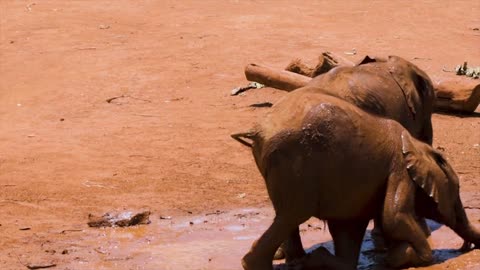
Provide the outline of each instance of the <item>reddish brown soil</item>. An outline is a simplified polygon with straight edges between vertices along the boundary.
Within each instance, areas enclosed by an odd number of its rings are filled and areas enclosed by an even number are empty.
[[[0,269],[26,269],[22,264],[54,261],[59,269],[95,269],[92,258],[98,255],[102,239],[95,242],[96,229],[87,229],[88,213],[100,214],[113,210],[152,210],[152,224],[144,228],[158,228],[160,215],[184,216],[199,215],[219,209],[224,211],[248,207],[264,208],[270,205],[262,180],[247,149],[231,139],[228,134],[245,130],[269,109],[247,107],[253,103],[277,100],[286,93],[272,89],[251,90],[243,96],[230,97],[230,89],[246,84],[242,68],[251,61],[281,68],[297,57],[312,59],[325,50],[342,53],[356,48],[357,56],[344,55],[352,60],[366,54],[380,55],[396,54],[412,61],[431,75],[433,81],[454,76],[441,70],[444,66],[450,69],[466,60],[480,66],[480,32],[472,29],[480,27],[480,1],[426,1],[421,3],[389,1],[365,3],[361,1],[313,1],[300,3],[293,1],[195,1],[126,1],[25,1],[1,0],[0,8]],[[435,146],[442,147],[461,179],[461,193],[467,206],[480,208],[480,119],[478,113],[473,116],[434,115]],[[116,266],[102,265],[106,269],[162,269],[161,264],[134,264],[144,258],[131,255],[129,261]],[[215,269],[240,269],[239,256],[226,265],[216,265]],[[480,267],[479,253],[472,267]],[[175,269],[199,268],[182,265]],[[451,260],[462,265],[461,257]],[[59,233],[71,229],[84,230]]]

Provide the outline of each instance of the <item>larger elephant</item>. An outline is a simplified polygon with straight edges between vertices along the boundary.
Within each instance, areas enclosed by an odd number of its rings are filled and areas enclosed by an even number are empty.
[[[357,66],[340,66],[316,77],[309,82],[308,87],[313,88],[322,93],[337,97],[351,103],[368,112],[395,120],[401,124],[416,138],[431,145],[433,138],[431,119],[435,96],[433,85],[427,74],[410,62],[398,56],[390,56],[386,58],[371,58],[367,56]]]
[[[389,261],[392,266],[415,265],[432,261],[432,253],[425,233],[417,220],[417,214],[433,219],[450,227],[467,242],[480,246],[480,234],[468,221],[460,200],[458,178],[446,160],[430,146],[412,137],[404,127],[395,121],[368,113],[341,99],[324,94],[315,87],[307,86],[288,94],[276,104],[262,122],[249,132],[231,135],[237,140],[251,147],[256,164],[264,180],[276,214],[273,223],[241,261],[245,270],[272,269],[272,260],[275,252],[282,242],[305,221],[312,216],[327,221],[335,246],[335,255],[346,269],[352,269],[356,267],[362,239],[369,220],[381,213],[385,233],[396,246],[389,249]],[[417,204],[418,200],[423,200],[422,204]],[[424,208],[427,204],[434,208]]]

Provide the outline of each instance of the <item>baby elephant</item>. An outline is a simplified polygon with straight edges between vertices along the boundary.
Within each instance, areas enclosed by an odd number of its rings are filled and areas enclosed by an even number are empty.
[[[430,146],[415,139],[398,122],[370,114],[347,102],[307,86],[290,93],[275,105],[265,119],[250,132],[231,135],[235,139],[251,148],[256,164],[265,181],[269,196],[273,204],[276,215],[272,224],[242,259],[243,269],[254,270],[272,269],[272,259],[279,245],[295,231],[298,226],[312,216],[327,221],[335,246],[335,262],[326,259],[324,266],[336,269],[356,269],[362,240],[369,220],[381,214],[385,235],[393,246],[389,247],[387,262],[394,267],[425,264],[432,261],[432,252],[423,229],[418,222],[418,216],[430,218],[450,227],[471,246],[480,247],[480,233],[470,223],[463,208],[459,195],[459,184],[457,176],[442,155]]]

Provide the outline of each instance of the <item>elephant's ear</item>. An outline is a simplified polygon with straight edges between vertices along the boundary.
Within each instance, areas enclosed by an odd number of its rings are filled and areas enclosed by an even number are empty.
[[[414,104],[415,104],[415,94],[417,94],[417,89],[414,80],[413,76],[415,75],[410,68],[407,63],[401,63],[406,61],[398,57],[394,56],[389,56],[388,70],[399,87],[403,93],[408,107],[412,115],[412,118],[415,118],[416,112]]]
[[[458,178],[442,154],[425,144],[414,140],[408,132],[404,131],[401,136],[402,138],[402,150],[407,170],[411,179],[429,195],[436,203],[438,212],[444,219],[446,225],[454,226],[456,221],[454,205],[459,193],[459,185]]]

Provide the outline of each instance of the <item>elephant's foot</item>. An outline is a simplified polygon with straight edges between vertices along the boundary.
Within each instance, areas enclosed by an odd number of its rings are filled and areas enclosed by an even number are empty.
[[[286,218],[287,217],[277,215],[271,225],[263,235],[253,244],[251,249],[242,259],[242,265],[245,270],[269,270],[273,269],[272,260],[276,251],[283,241],[289,237],[289,234],[297,228],[298,230],[298,225],[305,221],[306,218],[293,219],[292,217]],[[291,222],[290,218],[295,220]]]
[[[298,227],[291,233],[290,232],[289,238],[285,241],[282,244],[277,250],[274,256],[274,260],[285,259],[287,263],[288,263],[302,259],[306,254],[301,241],[300,233]]]
[[[270,260],[256,256],[250,251],[243,257],[241,261],[243,269],[248,270],[272,270],[273,268],[272,262]]]
[[[415,267],[429,265],[433,260],[431,252],[423,254],[417,254],[413,248],[406,242],[400,242],[389,249],[387,254],[386,261],[388,265],[394,268]]]

